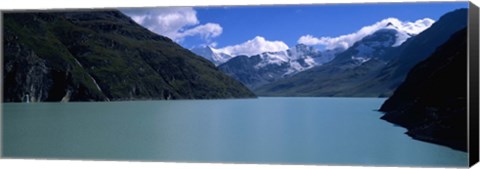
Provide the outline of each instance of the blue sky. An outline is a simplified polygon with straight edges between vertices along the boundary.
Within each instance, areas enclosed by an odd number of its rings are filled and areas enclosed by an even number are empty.
[[[335,37],[356,32],[363,27],[371,25],[384,19],[392,17],[404,22],[413,22],[420,19],[427,18],[438,20],[440,16],[455,9],[468,7],[468,2],[438,2],[436,3],[385,3],[363,4],[335,4],[313,5],[243,6],[217,7],[200,7],[176,9],[172,8],[155,8],[124,10],[122,11],[144,26],[157,33],[170,37],[186,48],[209,44],[220,48],[240,44],[259,36],[269,41],[280,41],[289,46],[297,44],[301,36],[310,35],[314,37]],[[141,17],[149,14],[163,16],[163,20],[153,19],[149,20]],[[178,16],[170,15],[177,12]]]

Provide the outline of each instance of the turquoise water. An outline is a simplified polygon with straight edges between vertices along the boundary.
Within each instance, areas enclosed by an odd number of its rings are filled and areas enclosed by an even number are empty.
[[[404,134],[406,130],[379,119],[382,113],[376,111],[385,99],[373,98],[260,98],[258,99],[155,101],[62,103],[3,103],[3,155],[9,158],[124,160],[145,161],[242,163],[283,164],[363,165],[374,166],[453,166],[466,167],[468,154],[442,146],[414,140]]]

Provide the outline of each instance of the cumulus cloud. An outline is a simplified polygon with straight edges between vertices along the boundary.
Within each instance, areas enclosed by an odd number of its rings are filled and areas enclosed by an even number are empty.
[[[170,7],[166,8],[144,8],[126,9],[120,10],[124,13],[129,16],[132,20],[154,32],[168,37],[178,42],[182,41],[185,37],[192,36],[199,36],[208,41],[212,38],[221,35],[223,30],[219,24],[215,23],[211,23],[201,24],[197,17],[196,12],[193,8],[189,7]]]
[[[243,43],[235,45],[223,47],[224,48],[217,49],[224,53],[234,56],[241,55],[245,55],[250,56],[258,54],[265,52],[272,52],[283,51],[288,49],[288,46],[282,41],[269,41],[265,39],[266,38],[260,36],[256,36],[256,37]]]
[[[372,25],[366,26],[362,28],[356,32],[349,34],[343,35],[336,37],[315,37],[311,35],[305,35],[300,37],[297,42],[308,45],[323,45],[326,49],[343,48],[345,49],[349,47],[366,36],[371,34],[380,29],[388,27],[389,28],[396,29],[400,32],[402,37],[399,37],[397,42],[394,44],[397,45],[403,43],[406,39],[404,35],[414,35],[418,34],[431,26],[435,21],[429,18],[420,19],[414,22],[402,21],[396,18],[387,18]]]

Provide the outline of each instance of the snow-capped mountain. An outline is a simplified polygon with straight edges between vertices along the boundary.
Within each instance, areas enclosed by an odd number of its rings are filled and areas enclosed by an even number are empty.
[[[292,75],[297,73],[331,61],[334,57],[334,54],[342,50],[330,50],[322,52],[310,46],[302,44],[297,44],[297,45],[285,51],[271,52],[265,52],[257,55],[249,56],[241,55],[243,56],[237,56],[218,66],[222,71],[240,81],[250,88],[253,89],[260,86],[274,81],[284,77]]]
[[[394,29],[385,28],[387,29],[381,29],[371,35],[365,37],[343,52],[338,53],[336,58],[330,63],[338,66],[336,67],[353,67],[358,66],[372,59],[374,59],[385,62],[389,61],[389,56],[385,56],[385,53],[392,48],[394,48],[394,44],[397,43],[397,37],[398,31]]]
[[[429,18],[426,18],[418,20],[414,22],[402,22],[395,18],[389,18],[382,21],[382,23],[385,24],[385,27],[378,29],[393,29],[397,31],[396,36],[396,40],[394,44],[392,46],[394,47],[399,46],[408,39],[413,36],[417,35],[431,26],[435,21]],[[387,22],[386,24],[384,23]]]
[[[347,49],[337,48],[333,50],[320,51],[311,46],[299,44],[285,51],[275,52],[266,52],[258,55],[241,57],[242,58],[235,57],[218,67],[227,74],[242,82],[248,87],[254,90],[259,87],[286,77],[295,76],[296,74],[315,67],[320,67],[325,64],[329,67],[327,72],[331,72],[355,69],[358,67],[369,65],[366,67],[380,67],[388,63],[392,56],[385,54],[389,51],[397,47],[396,44],[401,44],[416,34],[406,31],[399,26],[395,26],[395,23],[388,22],[376,31],[371,34],[364,37],[355,43]],[[359,68],[363,71],[369,71],[374,69]]]
[[[253,89],[282,78],[292,76],[298,73],[324,64],[335,65],[329,67],[342,69],[349,68],[354,68],[374,59],[371,63],[380,64],[386,64],[391,57],[384,54],[388,51],[399,46],[408,39],[420,33],[432,25],[434,21],[430,19],[424,19],[413,22],[402,22],[394,18],[388,18],[377,23],[369,27],[363,28],[369,31],[360,30],[361,33],[370,32],[361,38],[348,45],[346,49],[344,45],[339,45],[335,48],[321,51],[311,46],[303,44],[298,44],[285,50],[277,51],[269,51],[257,54],[233,56],[221,51],[230,51],[223,48],[217,49],[208,46],[203,49],[192,49],[193,52],[210,60],[218,66],[222,71],[245,84],[249,89]],[[255,44],[259,45],[263,38],[257,37],[255,39],[246,43],[249,48],[255,48]],[[337,43],[344,43],[341,40]],[[261,51],[259,50],[249,50],[252,51]]]
[[[300,71],[284,78],[275,80],[270,83],[259,86],[253,89],[257,94],[266,95],[275,95],[275,91],[277,88],[281,92],[286,89],[295,86],[307,86],[309,88],[321,91],[329,96],[329,92],[335,93],[339,89],[338,86],[343,85],[340,88],[351,85],[355,85],[356,80],[360,80],[372,73],[377,71],[386,65],[392,59],[389,53],[396,48],[395,44],[398,43],[398,34],[405,35],[389,25],[367,36],[356,42],[346,50],[336,53],[334,59],[320,66],[314,67],[307,71]],[[294,86],[285,85],[285,83],[300,83],[301,80],[304,83],[293,85]],[[239,80],[234,75],[233,78]],[[304,88],[299,88],[298,90],[306,89]],[[343,82],[349,82],[344,85]],[[314,83],[311,79],[315,79]],[[317,87],[318,85],[322,87]]]
[[[289,70],[283,75],[287,75],[308,69],[314,66],[320,65],[329,61],[332,59],[332,55],[324,55],[329,57],[324,57],[320,51],[310,46],[302,44],[298,44],[290,49],[284,51],[274,52],[265,52],[259,55],[261,60],[254,68],[259,69],[266,66],[276,64],[274,65],[288,64]]]
[[[267,52],[274,52],[285,51],[289,49],[289,48],[284,42],[280,41],[270,41],[261,36],[257,36],[252,39],[240,44],[222,47],[223,48],[216,48],[209,46],[204,46],[198,47],[191,49],[191,51],[211,61],[217,65],[224,63],[233,57],[243,55],[248,56],[252,56],[260,54]]]
[[[418,34],[420,30],[424,30],[424,25],[417,29],[413,29],[421,26],[411,25],[400,25],[404,23],[398,22],[394,22],[398,20],[391,20],[391,22],[384,23],[383,27],[378,27],[378,30],[356,42],[353,45],[343,52],[338,53],[336,57],[331,64],[335,64],[337,68],[338,67],[353,67],[358,66],[373,59],[374,59],[380,63],[382,62],[386,64],[391,58],[391,55],[385,55],[388,51],[393,49],[404,43],[408,39]],[[426,22],[427,26],[432,24],[427,19]]]
[[[191,49],[191,51],[211,61],[217,66],[228,61],[231,58],[241,55],[252,56],[260,54],[261,55],[272,55],[273,59],[281,59],[276,61],[290,61],[295,60],[299,57],[319,55],[317,54],[321,52],[315,49],[311,46],[305,45],[301,43],[289,49],[283,43],[283,46],[278,44],[274,45],[270,44],[264,45],[267,43],[280,43],[278,42],[268,42],[262,37],[257,37],[240,45],[235,45],[217,49],[210,46],[199,47]],[[338,50],[346,50],[352,47],[357,42],[381,30],[394,30],[395,37],[392,44],[388,43],[389,47],[395,47],[399,46],[409,38],[420,33],[431,26],[434,22],[434,20],[428,18],[420,19],[414,22],[403,22],[395,18],[387,18],[373,25],[365,27],[355,33],[341,36],[336,38],[339,44],[347,43],[347,42],[342,40],[343,37],[348,39],[348,45],[332,45],[337,47],[329,50],[321,51],[323,57],[314,58],[310,65],[317,65],[325,63],[332,60],[334,56],[332,53],[338,53]],[[351,58],[360,61],[366,61],[365,58],[359,57],[353,57]],[[361,51],[364,46],[356,47]],[[304,58],[308,61],[309,58]],[[365,50],[369,50],[367,47]]]
[[[207,59],[213,63],[217,66],[220,64],[224,63],[230,59],[234,57],[230,55],[222,52],[219,50],[209,46],[204,46],[202,47],[198,47],[191,49],[192,52]]]
[[[299,71],[310,68],[314,66],[323,64],[330,61],[334,58],[334,54],[341,50],[340,49],[330,50],[323,51],[321,52],[313,47],[302,44],[298,44],[292,48],[282,51],[273,51],[260,53],[252,55],[245,55],[248,57],[259,55],[263,60],[255,67],[259,68],[263,67],[269,64],[275,64],[279,65],[287,62],[291,63],[294,68]],[[218,66],[237,56],[228,54],[219,49],[209,46],[203,46],[201,47],[196,47],[191,49],[192,52],[209,60]]]
[[[414,66],[424,62],[432,53],[446,42],[456,32],[467,26],[467,9],[458,9],[444,15],[427,29],[417,34],[394,27],[396,23],[388,24],[388,22],[383,23],[382,27],[362,38],[345,51],[339,54],[330,62],[279,80],[257,88],[253,91],[259,96],[317,96],[366,97],[383,97],[390,96],[400,84],[402,84],[408,73]],[[398,37],[403,33],[411,37],[406,40],[402,40]],[[397,42],[401,42],[401,46],[396,46]]]

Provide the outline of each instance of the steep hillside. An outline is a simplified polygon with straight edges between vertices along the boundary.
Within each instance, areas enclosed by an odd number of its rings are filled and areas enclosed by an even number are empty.
[[[4,102],[11,102],[25,101],[27,94],[31,101],[94,101],[117,100],[153,99],[203,99],[249,97],[255,97],[250,91],[240,83],[220,72],[213,64],[183,48],[168,38],[155,34],[135,23],[128,17],[117,11],[79,11],[77,12],[39,12],[17,13],[4,13],[4,55],[3,78]]]
[[[419,63],[409,72],[405,81],[403,82],[389,99],[388,98],[379,110],[387,113],[381,118],[391,122],[406,127],[408,130],[407,134],[414,138],[427,141],[446,145],[463,151],[467,151],[467,111],[466,107],[467,103],[467,71],[466,67],[467,61],[467,32],[465,27],[449,39],[445,44],[441,46],[426,60]]]

